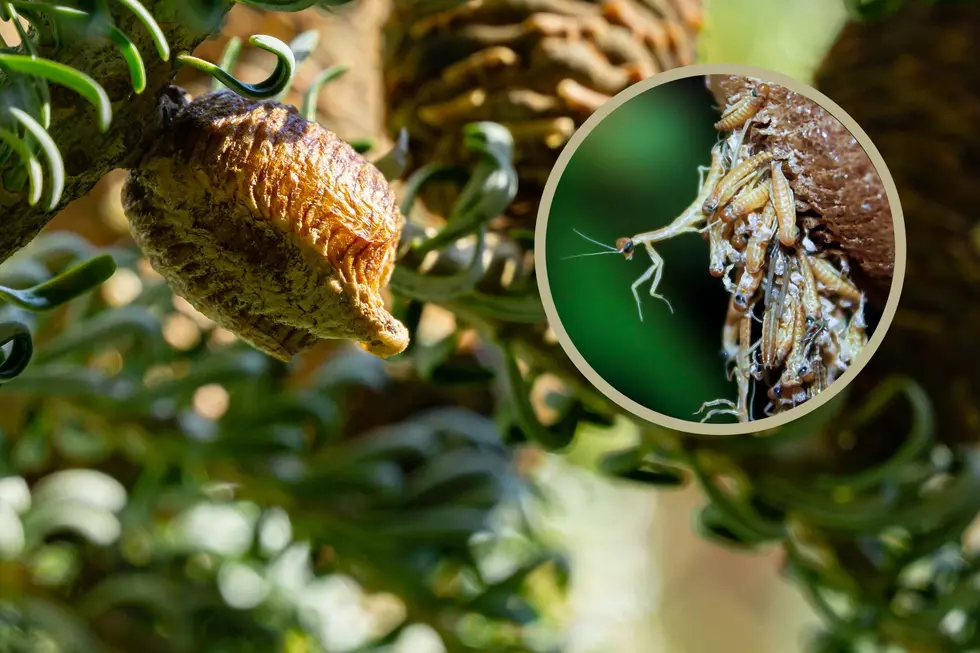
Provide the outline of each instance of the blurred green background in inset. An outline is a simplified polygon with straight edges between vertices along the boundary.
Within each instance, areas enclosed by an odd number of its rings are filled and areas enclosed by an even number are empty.
[[[597,373],[625,396],[659,413],[684,420],[698,421],[694,414],[704,402],[720,398],[735,399],[735,383],[727,381],[721,351],[721,332],[729,297],[721,282],[708,274],[708,244],[699,234],[689,233],[654,245],[665,261],[657,294],[664,295],[674,309],[672,314],[664,301],[650,296],[650,280],[639,287],[643,316],[642,322],[630,287],[652,264],[646,251],[639,246],[630,262],[618,254],[566,258],[603,249],[575,232],[612,246],[618,239],[667,226],[696,198],[699,184],[699,166],[706,166],[719,133],[713,127],[718,111],[701,75],[653,87],[620,106],[590,132],[572,156],[559,181],[548,218],[546,240],[548,280],[561,323],[575,347]],[[732,423],[731,415],[710,419],[715,423]]]

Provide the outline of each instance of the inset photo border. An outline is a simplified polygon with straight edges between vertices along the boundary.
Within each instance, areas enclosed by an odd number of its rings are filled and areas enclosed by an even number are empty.
[[[545,186],[535,231],[535,269],[546,316],[559,342],[581,373],[614,403],[643,420],[683,432],[705,435],[744,435],[774,428],[812,412],[846,387],[877,350],[897,310],[906,269],[906,235],[898,191],[879,152],[860,126],[829,98],[793,78],[761,68],[730,64],[688,66],[663,73],[628,88],[597,110],[566,144]]]

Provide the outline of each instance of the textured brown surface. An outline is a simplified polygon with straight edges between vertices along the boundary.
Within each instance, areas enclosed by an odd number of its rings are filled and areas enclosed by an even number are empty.
[[[980,348],[976,342],[980,331],[980,224],[975,200],[980,163],[980,2],[942,3],[931,6],[915,0],[898,13],[882,22],[848,25],[816,75],[816,85],[861,124],[877,145],[896,183],[903,206],[908,246],[907,271],[899,310],[881,348],[855,383],[874,383],[890,372],[909,374],[926,387],[936,407],[940,437],[947,441],[980,441]]]
[[[881,180],[866,152],[845,127],[827,111],[806,97],[771,83],[769,100],[758,113],[745,141],[760,145],[758,149],[789,153],[788,176],[797,201],[801,224],[808,229],[811,239],[818,245],[840,249],[861,269],[854,274],[873,302],[881,306],[887,298],[894,270],[895,242],[893,218]],[[725,106],[739,101],[758,81],[739,76],[710,76],[708,84],[720,104]]]
[[[461,126],[470,121],[493,120],[511,128],[516,142],[515,162],[520,176],[519,194],[507,213],[526,228],[533,222],[544,184],[565,142],[599,105],[632,84],[656,73],[694,62],[696,37],[702,20],[699,0],[472,0],[455,9],[434,13],[424,8],[437,3],[396,3],[386,29],[385,89],[389,107],[389,131],[409,130],[413,168],[435,160],[458,161],[462,158]],[[445,208],[433,202],[436,211]]]
[[[408,331],[386,311],[379,292],[389,281],[403,224],[393,193],[381,173],[334,134],[301,118],[291,106],[248,100],[228,91],[204,94],[176,113],[149,154],[131,174],[122,195],[135,239],[156,269],[167,279],[175,292],[208,317],[268,354],[286,360],[321,339],[343,338],[361,341],[366,350],[385,357],[399,352],[407,346]]]

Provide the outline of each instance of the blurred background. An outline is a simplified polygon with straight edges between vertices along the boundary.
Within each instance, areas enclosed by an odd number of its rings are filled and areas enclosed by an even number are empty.
[[[377,650],[405,653],[472,650],[563,651],[570,653],[792,653],[815,618],[795,588],[779,578],[780,557],[775,551],[731,552],[691,531],[691,509],[702,502],[698,489],[656,492],[606,480],[592,471],[599,455],[634,441],[637,435],[624,423],[585,432],[567,456],[551,457],[527,448],[514,466],[507,463],[491,420],[473,418],[462,436],[443,425],[450,406],[479,413],[489,399],[477,391],[460,388],[433,407],[413,404],[414,381],[396,365],[385,368],[347,347],[320,347],[289,369],[247,350],[171,293],[132,249],[118,197],[124,174],[117,171],[56,218],[44,238],[2,267],[4,285],[42,279],[100,248],[113,248],[121,267],[100,291],[52,315],[36,318],[38,351],[30,372],[0,391],[0,651],[197,650],[206,635],[211,651],[343,652]],[[377,153],[387,147],[379,67],[381,29],[390,9],[388,0],[360,0],[328,16],[317,11],[266,15],[239,4],[230,14],[221,36],[200,46],[198,56],[216,62],[229,37],[263,33],[287,40],[308,29],[320,30],[319,45],[298,71],[292,103],[322,68],[344,64],[350,71],[319,92],[320,121],[348,139],[374,138]],[[818,0],[708,0],[700,61],[755,64],[806,79],[846,18],[841,3]],[[529,578],[529,603],[543,615],[531,628],[495,630],[474,617],[457,636],[443,611],[473,586],[474,564],[487,587],[541,556],[546,544],[566,555]],[[662,289],[678,308],[689,305],[678,280],[703,276],[702,241],[693,235],[663,247],[669,263]],[[478,459],[482,476],[495,478],[491,497],[438,485],[438,466],[420,464],[419,453],[454,468]],[[696,186],[695,168],[712,141],[706,132],[704,147],[676,147],[678,165],[669,171],[680,203]],[[238,74],[245,82],[263,79],[272,56],[245,48]],[[452,318],[427,307],[424,336],[436,342]],[[717,368],[700,346],[684,354],[687,370]],[[401,439],[395,453],[378,444],[378,429],[389,425]],[[592,264],[628,266],[611,258],[574,261],[575,274],[587,278]],[[183,71],[177,81],[196,94],[208,86],[194,71]],[[462,507],[441,505],[430,489],[467,498]],[[494,605],[481,613],[514,616],[522,607]],[[646,301],[648,319],[665,312],[661,303]],[[533,398],[541,415],[549,410],[537,386]],[[623,323],[633,320],[633,302],[624,302]],[[418,584],[422,575],[441,579],[433,586]],[[456,555],[466,541],[477,553]],[[147,630],[146,614],[160,615]],[[594,233],[599,240],[624,234]]]

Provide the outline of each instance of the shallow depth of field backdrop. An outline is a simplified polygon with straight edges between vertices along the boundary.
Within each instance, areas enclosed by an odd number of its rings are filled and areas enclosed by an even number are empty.
[[[791,653],[799,649],[800,634],[815,621],[796,589],[775,576],[779,556],[731,553],[699,539],[690,531],[690,510],[701,501],[695,488],[676,493],[654,492],[605,481],[589,471],[599,453],[619,447],[635,435],[628,426],[585,433],[567,458],[539,457],[535,475],[557,500],[533,514],[537,535],[569,553],[572,572],[569,598],[563,601],[547,582],[539,583],[534,601],[544,614],[540,630],[567,633],[567,653]],[[185,526],[199,535],[201,551],[234,552],[215,557],[197,553],[154,568],[155,575],[128,575],[126,601],[160,603],[156,608],[229,601],[240,621],[212,624],[215,641],[244,632],[287,632],[283,653],[351,651],[405,608],[390,596],[366,593],[342,576],[323,575],[315,583],[303,561],[275,570],[284,596],[300,597],[307,616],[297,624],[280,616],[279,604],[256,609],[255,597],[270,589],[263,556],[252,556],[241,543],[260,510],[250,503],[225,512],[205,507],[187,516]],[[713,0],[707,3],[708,24],[702,40],[702,62],[729,61],[763,66],[798,76],[806,76],[845,18],[841,3],[824,0]],[[118,459],[99,460],[97,448],[109,441],[127,454],[154,461],[156,449],[168,456],[182,441],[208,440],[207,417],[228,401],[217,387],[194,400],[201,415],[173,420],[166,433],[142,432],[139,419],[128,422],[126,433],[101,433],[99,422],[69,420],[58,430],[57,455],[51,454],[49,441],[12,436],[18,422],[11,417],[32,407],[0,391],[0,417],[6,432],[0,476],[22,474],[33,480],[63,466],[83,466],[89,458],[105,469],[130,469]],[[351,65],[351,72],[321,93],[324,120],[346,138],[380,137],[381,109],[375,87],[377,34],[386,4],[383,0],[361,0],[334,21],[316,19],[322,32],[318,63]],[[113,527],[121,529],[120,549],[53,547],[30,550],[31,559],[0,563],[0,633],[8,633],[4,597],[15,583],[56,586],[60,578],[81,578],[90,583],[105,569],[130,566],[173,545],[172,532],[145,531],[137,518],[119,524],[98,513],[88,529],[114,545]],[[611,290],[623,298],[615,316],[641,330],[663,320],[677,326],[663,336],[673,359],[658,362],[673,392],[686,396],[697,374],[727,396],[718,358],[692,343],[681,320],[671,322],[664,303],[644,295],[644,325],[639,325],[628,285],[643,269],[635,259],[630,265],[611,256],[563,262],[586,278],[591,265],[620,263],[625,284]],[[75,230],[101,246],[129,244],[118,201],[120,174],[114,173],[90,195],[66,209],[50,228]],[[703,293],[720,292],[705,270],[703,241],[691,234],[662,247],[667,263],[662,291],[681,311]],[[228,34],[267,33],[287,40],[297,32],[296,16],[260,18],[236,8],[221,37],[200,47],[201,55],[216,61]],[[164,324],[166,345],[190,360],[209,357],[209,348],[197,346],[201,331],[194,313],[178,302]],[[677,166],[658,179],[678,188],[677,208],[696,186],[698,155],[710,149],[710,134],[699,144],[677,144]],[[186,456],[186,469],[143,482],[136,496],[159,499],[158,511],[182,505],[180,480],[200,472],[193,454]],[[401,653],[428,653],[443,650],[431,628],[408,629],[390,651]],[[309,553],[292,545],[281,514],[273,511],[262,539],[264,551],[297,551],[300,558]],[[73,616],[38,609],[61,634],[77,632]],[[644,225],[644,215],[623,215],[624,236]],[[132,290],[132,277],[120,275],[109,289],[122,295]],[[11,501],[22,495],[16,482],[0,486],[0,499]],[[61,651],[49,642],[33,641],[35,648],[7,648],[0,651]],[[298,498],[279,496],[274,485],[264,495],[272,507]],[[112,633],[125,635],[133,624],[121,622],[105,625]],[[45,404],[72,413],[73,397]],[[220,556],[242,556],[241,564],[219,566]],[[246,82],[262,78],[266,70],[241,72]],[[164,497],[154,497],[152,483],[171,488]],[[319,551],[316,564],[329,564],[330,551]],[[642,364],[625,349],[624,364]],[[317,360],[298,372],[313,376]],[[593,247],[573,234],[583,252]],[[686,294],[693,278],[699,279],[696,291]],[[524,553],[520,543],[509,552]],[[265,640],[255,635],[259,651]]]

